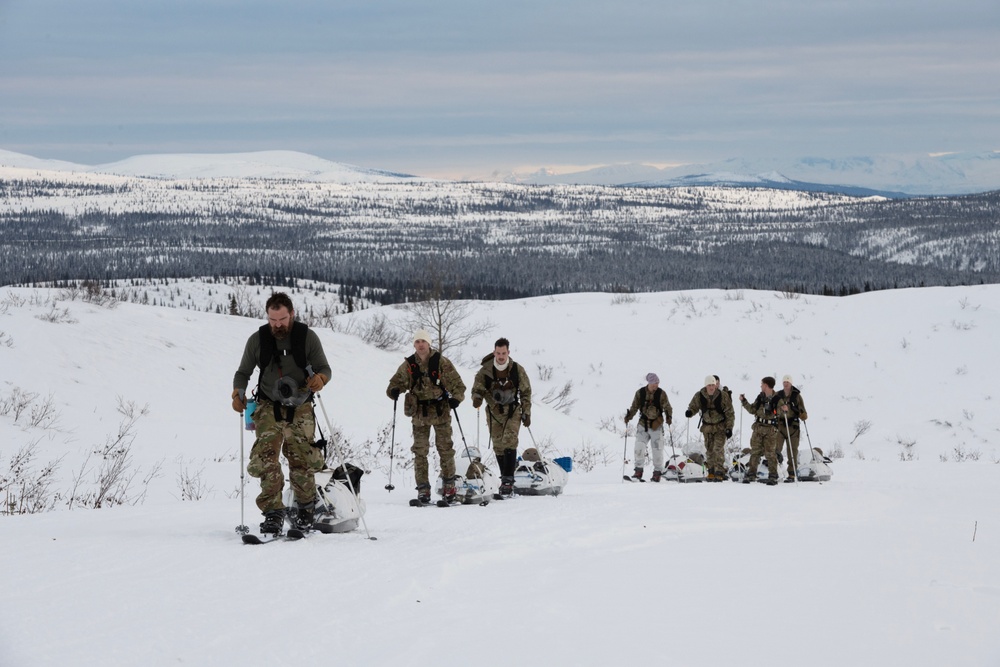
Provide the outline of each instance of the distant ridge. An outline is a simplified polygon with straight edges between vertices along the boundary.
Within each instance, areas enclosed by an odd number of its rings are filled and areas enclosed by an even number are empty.
[[[67,171],[140,177],[179,179],[218,178],[246,178],[279,179],[340,183],[397,181],[417,178],[410,175],[334,162],[308,154],[294,151],[268,151],[222,154],[204,154],[198,153],[141,155],[110,163],[92,166],[54,160],[45,160],[7,151],[0,150],[0,166],[57,171]]]

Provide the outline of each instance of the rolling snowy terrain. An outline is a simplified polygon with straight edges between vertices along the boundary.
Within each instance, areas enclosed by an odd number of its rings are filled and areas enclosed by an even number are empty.
[[[770,292],[705,290],[632,295],[578,294],[470,304],[468,321],[488,330],[449,352],[469,386],[481,358],[499,335],[511,339],[511,356],[531,374],[535,400],[531,433],[522,430],[522,448],[534,442],[551,455],[572,455],[575,465],[564,495],[452,508],[410,508],[409,425],[397,415],[391,494],[387,486],[393,404],[383,391],[408,348],[377,349],[360,338],[382,324],[399,325],[409,314],[399,307],[371,308],[334,317],[335,329],[318,329],[335,374],[321,396],[338,443],[371,472],[361,481],[368,532],[311,536],[304,542],[244,547],[233,530],[242,520],[239,492],[241,424],[229,404],[231,381],[246,339],[261,321],[207,312],[228,304],[230,287],[196,280],[145,286],[160,306],[87,302],[60,290],[0,287],[0,498],[18,498],[11,460],[27,449],[35,454],[18,478],[38,478],[55,462],[45,497],[55,511],[0,517],[0,568],[5,573],[0,611],[0,666],[257,665],[349,662],[366,665],[516,664],[837,665],[1000,665],[1000,590],[995,571],[1000,558],[1000,420],[993,384],[1000,375],[994,337],[1000,325],[1000,285],[896,290],[838,298]],[[622,468],[631,464],[634,431],[625,439],[621,417],[647,372],[657,372],[674,408],[673,438],[678,447],[695,448],[700,438],[682,412],[707,373],[752,399],[763,375],[792,374],[808,405],[808,441],[834,457],[831,482],[782,486],[622,484]],[[121,505],[92,510],[102,461],[124,447],[131,477]],[[457,410],[467,443],[487,449],[484,431],[468,401]],[[317,311],[337,295],[312,288],[289,290],[300,311]],[[247,479],[244,522],[256,529],[256,480]],[[751,419],[743,413],[732,447],[748,445]],[[250,288],[260,304],[269,290]]]

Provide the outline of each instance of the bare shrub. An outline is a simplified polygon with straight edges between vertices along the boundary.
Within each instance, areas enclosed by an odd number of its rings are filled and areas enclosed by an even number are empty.
[[[388,317],[380,313],[362,322],[353,319],[347,326],[335,325],[331,328],[340,332],[359,337],[362,341],[379,349],[391,351],[401,349],[409,338],[399,331],[390,321]]]
[[[638,299],[635,294],[625,292],[615,293],[611,300],[611,305],[624,305],[636,303]]]
[[[62,461],[61,457],[50,462],[39,469],[35,468],[36,451],[38,440],[34,440],[22,447],[11,457],[6,468],[0,467],[0,496],[3,500],[3,504],[0,508],[0,514],[31,514],[50,510],[58,499],[58,495],[53,495],[51,488],[55,473]]]
[[[14,348],[14,343],[13,338],[9,336],[6,332],[0,330],[0,345],[9,348]]]
[[[911,438],[906,438],[897,435],[897,443],[901,446],[902,450],[899,457],[901,461],[913,461],[918,459],[914,451],[916,440]]]
[[[112,294],[104,290],[98,281],[90,280],[85,280],[80,283],[64,289],[59,292],[59,299],[72,301],[79,300],[110,309],[117,307],[119,301]]]
[[[52,323],[62,323],[73,324],[78,322],[70,313],[68,308],[64,308],[60,309],[56,303],[52,301],[48,312],[34,316],[40,320]]]
[[[74,485],[67,502],[70,509],[75,505],[97,508],[139,504],[144,501],[149,483],[160,474],[161,463],[156,463],[135,488],[141,469],[134,464],[132,449],[135,439],[135,425],[140,418],[148,414],[148,406],[139,407],[133,402],[118,397],[118,411],[123,417],[116,434],[108,434],[104,444],[91,451],[81,466],[80,473],[74,476]],[[79,491],[82,480],[89,472],[93,472],[91,489],[84,492]],[[95,470],[90,468],[90,461],[95,456],[100,457]]]
[[[571,408],[576,403],[576,399],[570,397],[572,392],[573,386],[572,380],[568,380],[561,389],[557,390],[553,388],[539,400],[568,415]]]
[[[859,437],[869,432],[872,427],[872,422],[869,420],[858,420],[854,425],[855,434],[849,444],[854,444]]]
[[[550,365],[542,364],[537,364],[538,373],[538,377],[540,381],[546,382],[552,380],[554,372],[554,367]]]
[[[205,483],[202,478],[204,467],[197,470],[193,471],[181,462],[176,478],[181,500],[198,501],[205,497],[211,490]]]
[[[605,448],[594,444],[591,440],[587,440],[582,443],[580,447],[573,449],[572,454],[573,467],[584,472],[590,472],[600,465],[606,466],[617,461],[617,455],[608,452]]]

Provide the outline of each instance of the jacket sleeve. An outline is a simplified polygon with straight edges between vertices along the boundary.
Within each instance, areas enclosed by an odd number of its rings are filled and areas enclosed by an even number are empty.
[[[673,416],[672,406],[671,405],[668,397],[665,390],[662,395],[662,404],[663,410],[665,417],[665,421],[672,422]]]
[[[441,373],[444,385],[451,397],[461,402],[465,399],[466,386],[456,368],[450,360],[442,356],[441,359]]]
[[[731,392],[723,391],[723,399],[722,401],[726,427],[728,429],[732,429],[735,424],[735,414]]]
[[[701,402],[699,398],[701,392],[696,392],[690,401],[687,409],[694,415],[698,414],[701,409]]]
[[[391,393],[393,389],[398,389],[401,394],[407,392],[410,387],[410,381],[408,363],[404,360],[390,380],[386,390],[386,395],[392,398]]]
[[[233,388],[238,389],[245,392],[248,386],[253,373],[256,368],[259,354],[259,335],[255,332],[246,342],[242,358],[233,380]]]
[[[530,415],[531,409],[531,387],[530,380],[522,364],[518,364],[519,379],[520,407],[522,414]]]
[[[332,370],[329,364],[323,348],[321,340],[314,330],[309,329],[306,339],[306,358],[314,373],[325,375],[328,380],[332,377]]]
[[[636,392],[633,398],[630,408],[627,409],[625,417],[627,421],[631,420],[640,409],[640,393]]]

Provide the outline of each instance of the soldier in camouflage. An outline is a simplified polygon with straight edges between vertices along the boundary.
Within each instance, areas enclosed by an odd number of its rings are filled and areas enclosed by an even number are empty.
[[[282,498],[285,478],[278,457],[283,452],[288,461],[290,482],[297,505],[296,526],[303,529],[311,529],[316,498],[315,472],[323,468],[324,462],[321,450],[313,446],[315,438],[315,420],[312,402],[313,393],[320,391],[329,379],[331,371],[318,336],[304,324],[296,321],[292,302],[285,293],[273,293],[266,303],[268,323],[257,330],[247,341],[239,367],[233,378],[232,409],[242,413],[246,408],[246,391],[254,369],[259,368],[258,385],[255,391],[257,406],[252,416],[257,436],[249,457],[248,474],[261,480],[261,492],[255,500],[264,517],[260,533],[281,533],[286,512]],[[314,372],[309,376],[307,365]]]
[[[742,483],[750,483],[756,480],[761,456],[766,457],[769,472],[767,485],[777,485],[778,475],[777,451],[781,441],[781,436],[778,429],[774,403],[776,397],[774,389],[776,383],[773,377],[767,376],[761,380],[761,391],[753,403],[749,403],[743,393],[739,397],[742,407],[755,418],[750,442],[751,455],[747,471]]]
[[[435,445],[441,462],[442,490],[445,500],[453,500],[455,496],[455,457],[451,427],[452,411],[464,400],[466,388],[452,362],[431,347],[431,336],[426,330],[419,330],[414,335],[415,353],[404,360],[390,380],[386,393],[394,401],[404,392],[404,414],[412,418],[414,469],[419,501],[429,503],[431,495],[428,458],[430,447],[430,433],[433,426],[435,437]]]
[[[668,426],[672,424],[672,408],[665,391],[659,389],[659,377],[653,372],[646,374],[647,385],[636,390],[632,404],[624,416],[626,425],[638,412],[639,420],[635,442],[635,468],[633,477],[641,481],[644,471],[645,456],[647,444],[651,445],[654,470],[651,478],[652,482],[660,482],[663,471],[665,442],[664,441],[664,423]]]
[[[806,408],[799,389],[793,386],[791,375],[785,375],[782,380],[783,390],[777,393],[777,399],[776,403],[778,424],[781,440],[779,451],[784,448],[788,463],[787,476],[784,482],[793,482],[797,480],[797,473],[800,431],[800,420],[807,420]]]
[[[732,428],[736,419],[731,397],[726,389],[719,389],[719,381],[717,377],[710,375],[705,378],[705,386],[693,396],[685,413],[686,417],[690,419],[695,415],[701,413],[700,429],[704,438],[708,471],[707,481],[720,482],[726,480],[725,445],[727,439],[732,436]]]
[[[494,352],[483,358],[481,368],[476,375],[471,393],[474,407],[478,410],[484,401],[487,405],[486,412],[489,431],[501,474],[500,495],[512,496],[514,476],[517,464],[517,451],[520,426],[530,427],[531,399],[531,385],[524,368],[509,358],[509,340],[500,337],[495,343]]]

